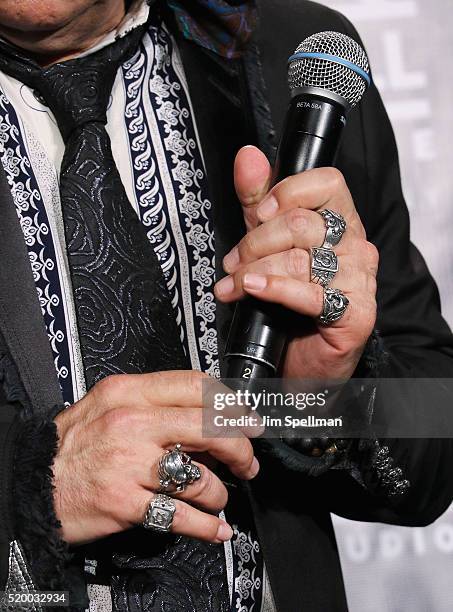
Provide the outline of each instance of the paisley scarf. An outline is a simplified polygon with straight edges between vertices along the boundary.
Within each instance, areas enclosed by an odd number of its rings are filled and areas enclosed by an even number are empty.
[[[168,0],[168,4],[175,14],[178,25],[184,36],[188,39],[224,57],[231,59],[239,57],[246,46],[254,30],[257,20],[257,10],[255,0]]]

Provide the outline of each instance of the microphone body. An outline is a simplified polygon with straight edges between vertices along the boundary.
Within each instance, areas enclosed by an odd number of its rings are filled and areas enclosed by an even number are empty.
[[[347,105],[343,99],[328,92],[308,87],[293,89],[292,97],[286,117],[282,135],[278,149],[273,178],[273,185],[288,177],[312,168],[334,165],[343,128],[346,123],[345,116]],[[227,379],[241,379],[238,386],[247,387],[252,379],[263,379],[275,376],[286,347],[287,335],[285,309],[281,306],[263,302],[249,296],[237,304],[226,347],[225,358],[227,362]]]

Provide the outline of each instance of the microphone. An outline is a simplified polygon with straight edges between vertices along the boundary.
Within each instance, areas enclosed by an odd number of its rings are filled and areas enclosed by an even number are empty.
[[[302,42],[288,61],[288,79],[291,97],[278,150],[274,171],[273,185],[288,177],[312,168],[334,165],[336,155],[348,112],[359,103],[371,81],[367,55],[360,45],[348,36],[337,32],[326,31],[312,35]],[[226,346],[225,357],[227,363],[226,378],[239,379],[239,387],[247,387],[251,379],[271,378],[276,375],[285,350],[288,332],[287,326],[288,314],[283,307],[248,297],[237,304]]]

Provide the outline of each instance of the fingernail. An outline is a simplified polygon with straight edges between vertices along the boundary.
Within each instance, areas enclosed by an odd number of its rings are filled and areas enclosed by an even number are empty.
[[[257,210],[257,214],[260,220],[267,220],[274,216],[278,210],[279,207],[277,199],[273,195],[269,195],[271,196],[266,197],[262,203],[258,206]]]
[[[267,284],[267,280],[265,276],[257,274],[249,273],[244,275],[243,284],[245,289],[259,291],[263,290]]]
[[[223,262],[224,269],[228,272],[232,272],[240,262],[239,251],[237,247],[235,247],[224,257]]]
[[[231,527],[226,523],[221,523],[219,527],[216,535],[216,539],[221,542],[224,542],[230,540],[233,534],[233,531]]]
[[[234,290],[234,281],[232,277],[231,276],[227,276],[221,280],[216,284],[216,293],[220,296],[224,296],[230,293]]]
[[[249,472],[249,478],[252,479],[258,474],[260,467],[260,465],[256,457],[254,457]]]

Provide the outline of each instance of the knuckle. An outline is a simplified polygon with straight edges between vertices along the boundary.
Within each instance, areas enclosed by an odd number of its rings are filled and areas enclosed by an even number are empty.
[[[116,433],[117,431],[124,432],[126,428],[130,430],[130,427],[136,422],[138,415],[137,411],[127,407],[119,407],[111,410],[103,414],[101,420],[106,431],[112,433]]]
[[[130,523],[134,524],[141,523],[144,519],[150,503],[152,500],[152,495],[148,500],[144,500],[141,495],[136,495],[132,496],[128,495],[123,491],[122,498],[122,504],[117,512],[126,516]]]
[[[182,370],[167,372],[165,371],[153,373],[154,382],[158,385],[162,392],[166,393],[176,386],[180,387],[184,389],[188,397],[192,398],[192,402],[196,403],[200,400],[202,392],[202,386],[203,380],[209,378],[209,375],[197,370]]]
[[[242,470],[248,470],[253,460],[254,454],[253,448],[251,444],[248,440],[244,439],[236,439],[236,451],[235,456],[238,458],[237,461],[238,468]]]
[[[346,262],[342,262],[340,268],[341,274],[343,278],[348,280],[349,282],[357,273],[357,269],[352,263]]]
[[[308,269],[309,263],[309,255],[307,251],[298,248],[294,248],[287,252],[287,268],[289,273],[300,276],[306,273]]]
[[[219,519],[215,518],[210,520],[209,524],[207,524],[206,535],[207,539],[212,541],[216,540],[218,528],[219,528],[220,523]]]
[[[324,303],[324,291],[323,287],[319,284],[313,284],[313,309],[321,313],[323,309]]]
[[[372,275],[368,275],[367,280],[367,289],[369,294],[375,298],[377,291],[377,280],[374,274]]]
[[[116,375],[111,375],[103,379],[96,384],[95,388],[97,393],[108,400],[116,396],[125,390],[129,386],[130,380],[130,375],[120,374]]]
[[[189,507],[184,503],[179,502],[175,500],[176,509],[172,525],[172,529],[176,528],[176,530],[188,523],[190,518],[189,515]]]
[[[197,483],[196,499],[199,499],[201,497],[205,499],[212,497],[215,490],[215,484],[212,472],[207,469],[202,469],[202,475],[200,479]]]
[[[295,208],[286,213],[286,220],[288,228],[293,234],[301,234],[305,232],[308,226],[308,217],[307,213],[305,209],[299,208]]]
[[[262,195],[260,189],[254,189],[249,193],[245,194],[241,193],[240,195],[240,199],[241,203],[244,207],[248,207],[256,205],[260,200],[260,195],[262,198]]]
[[[359,324],[357,329],[362,331],[362,335],[365,341],[369,336],[375,325],[376,321],[377,309],[376,300],[371,298],[366,300],[365,300],[361,309],[360,317],[358,317]]]
[[[375,245],[368,241],[364,241],[364,246],[366,253],[367,258],[370,265],[372,269],[377,269],[378,267],[380,257],[379,252]]]
[[[278,263],[275,257],[268,257],[261,260],[259,266],[259,272],[269,275],[278,272]],[[245,273],[249,272],[253,272],[257,269],[251,268],[253,267],[248,267],[245,271]],[[244,274],[240,280],[243,280]]]
[[[328,181],[331,189],[336,192],[342,190],[346,187],[346,183],[343,175],[340,170],[334,167],[330,167],[328,168],[324,168],[323,170],[325,174],[324,180]]]
[[[356,229],[357,236],[362,240],[365,241],[367,240],[367,236],[365,228],[363,225],[357,212],[356,213],[356,219],[357,221],[355,225]]]
[[[368,300],[366,309],[368,313],[368,322],[369,326],[373,327],[376,321],[377,311],[377,302],[375,298],[373,297]]]
[[[203,387],[203,381],[207,380],[209,377],[208,375],[200,371],[196,370],[188,371],[188,380],[187,380],[189,391],[196,399],[201,404],[202,391]]]
[[[257,240],[253,232],[248,232],[242,240],[239,245],[239,249],[240,259],[246,261],[254,258],[258,250]]]

